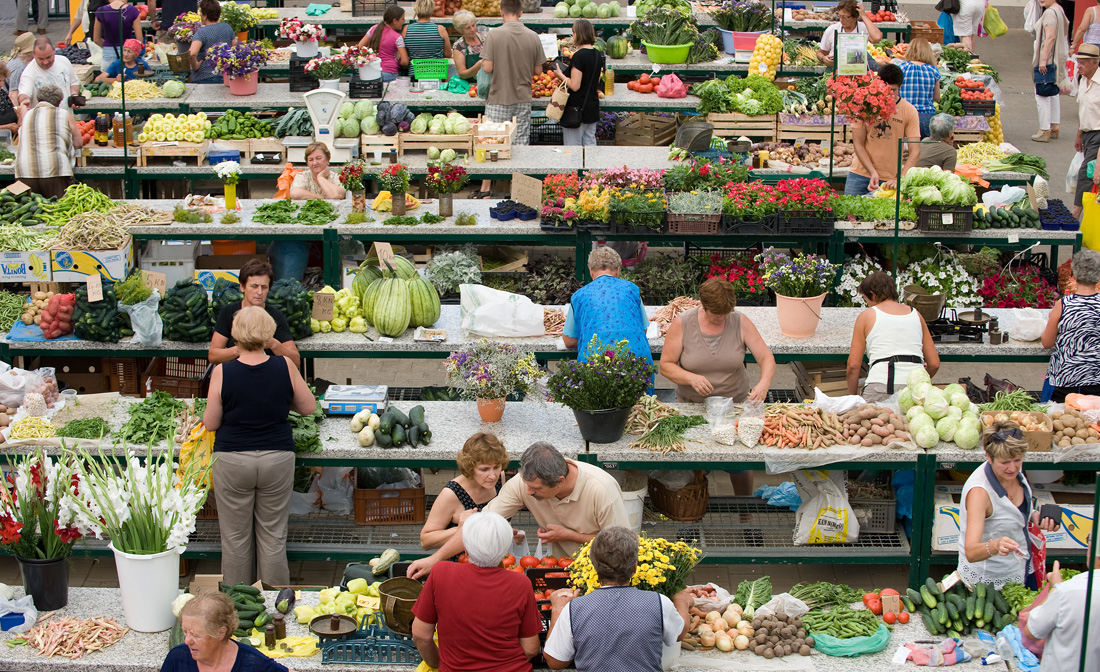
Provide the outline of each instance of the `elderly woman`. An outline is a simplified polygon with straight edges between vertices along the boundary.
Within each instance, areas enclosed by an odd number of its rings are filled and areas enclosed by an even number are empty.
[[[460,33],[460,38],[452,45],[452,56],[458,76],[472,83],[476,80],[476,76],[481,68],[481,52],[489,29],[484,26],[479,26],[475,15],[468,10],[460,10],[454,14],[452,22],[455,30]]]
[[[929,137],[929,122],[936,112],[934,104],[940,97],[940,73],[936,65],[938,61],[928,41],[917,37],[911,42],[903,60],[899,66],[903,71],[904,79],[899,92],[901,98],[913,104],[919,116],[921,138]]]
[[[1054,388],[1052,401],[1063,403],[1068,393],[1100,395],[1100,327],[1100,297],[1097,293],[1097,284],[1100,280],[1100,253],[1090,249],[1083,249],[1072,257],[1071,268],[1078,287],[1075,293],[1066,295],[1055,302],[1048,318],[1048,323],[1041,337],[1042,347],[1054,349],[1049,364],[1048,381]]]
[[[593,336],[598,336],[603,343],[608,344],[626,339],[631,352],[638,356],[643,356],[652,361],[652,357],[646,333],[649,323],[638,287],[634,283],[619,278],[622,262],[618,253],[609,247],[601,246],[592,251],[588,258],[588,266],[592,279],[590,283],[573,293],[566,313],[566,323],[563,329],[563,341],[568,348],[580,347],[578,354],[578,361],[586,361],[587,347]]]
[[[231,635],[238,627],[238,618],[232,602],[223,592],[200,592],[183,606],[180,614],[184,643],[176,646],[169,651],[161,667],[162,672],[288,672],[288,668],[261,653],[251,646],[242,645],[231,639]]]
[[[271,585],[289,585],[289,571],[286,554],[286,539],[289,505],[293,484],[295,448],[288,416],[290,409],[307,416],[315,410],[315,399],[290,358],[269,356],[263,351],[276,332],[276,322],[263,308],[251,305],[240,309],[233,318],[231,334],[236,343],[238,358],[218,365],[213,370],[203,421],[207,429],[215,432],[213,480],[219,503],[219,524],[221,536],[222,572],[227,583],[253,583],[257,578]]]
[[[384,13],[380,22],[371,28],[361,39],[357,46],[368,48],[378,54],[381,63],[383,83],[393,81],[398,77],[400,67],[408,65],[409,61],[409,55],[402,36],[402,32],[406,21],[404,8],[395,4],[388,7]]]
[[[931,378],[938,370],[940,361],[925,320],[915,309],[900,303],[893,277],[884,272],[875,270],[860,283],[858,290],[869,306],[856,318],[846,373],[849,394],[856,394],[865,353],[871,364],[862,393],[863,398],[869,402],[881,401],[903,389],[910,371],[923,365]]]
[[[1059,137],[1060,113],[1060,83],[1068,81],[1067,60],[1067,33],[1070,23],[1061,7],[1056,0],[1039,0],[1044,10],[1035,29],[1035,38],[1033,48],[1033,77],[1040,130],[1030,138],[1037,142],[1048,142]]]
[[[958,571],[967,584],[992,583],[999,589],[1009,582],[1026,583],[1035,588],[1025,530],[1029,523],[1035,523],[1045,531],[1055,531],[1059,522],[1048,518],[1040,520],[1038,511],[1033,510],[1031,488],[1022,471],[1022,465],[1027,446],[1019,426],[1012,421],[994,422],[991,435],[985,448],[987,461],[972,473],[963,486],[959,521],[960,531]]]
[[[446,29],[443,25],[433,23],[431,19],[435,6],[433,0],[416,0],[413,7],[416,18],[415,22],[406,24],[402,33],[403,40],[410,60],[421,59],[438,59],[443,58],[450,59],[452,55],[452,48]],[[412,75],[416,77],[415,69]]]
[[[139,70],[143,68],[149,71],[150,67],[146,60],[140,57],[144,49],[144,45],[136,39],[127,39],[122,49],[122,59],[114,61],[102,72],[96,77],[95,81],[113,83],[122,79],[132,79],[138,76]]]
[[[954,146],[954,132],[956,121],[954,116],[942,112],[933,116],[929,122],[927,140],[933,141],[929,143],[922,143],[919,158],[915,167],[924,168],[937,166],[946,171],[953,172],[957,164],[957,151]]]
[[[643,591],[630,585],[637,567],[638,537],[634,532],[623,527],[610,527],[601,531],[591,542],[589,557],[601,585],[593,592],[583,596],[578,591],[567,589],[555,591],[551,596],[552,609],[550,627],[543,655],[552,670],[566,669],[572,660],[578,672],[594,672],[605,669],[622,669],[634,672],[661,672],[662,648],[673,646],[687,634],[689,620],[688,611],[694,603],[694,592],[685,588],[671,599],[657,592]],[[631,619],[622,619],[621,614],[633,614]]]
[[[307,170],[299,172],[294,178],[290,191],[290,198],[294,200],[324,199],[333,200],[339,200],[345,197],[346,191],[333,176],[330,170],[331,155],[327,145],[315,141],[306,148],[306,156]]]
[[[851,34],[860,33],[868,35],[868,43],[877,43],[883,39],[882,31],[869,18],[861,4],[856,0],[841,0],[837,5],[837,14],[839,21],[829,26],[824,32],[817,51],[818,57],[821,62],[827,65],[833,65],[836,38],[837,33]],[[867,59],[868,65],[873,70],[877,69],[876,62],[868,55]]]
[[[461,527],[462,537],[470,562],[466,564],[442,562],[435,565],[413,609],[412,636],[425,663],[441,672],[458,672],[472,670],[495,670],[503,672],[530,672],[532,665],[530,659],[538,653],[542,627],[530,581],[524,576],[504,569],[501,564],[512,543],[513,531],[507,520],[495,513],[479,512],[470,516]],[[433,639],[438,631],[439,645]]]
[[[189,50],[191,70],[191,82],[202,84],[224,84],[223,76],[214,72],[212,59],[205,58],[211,48],[219,44],[233,44],[236,34],[228,24],[220,21],[221,7],[217,0],[200,0],[199,9],[201,25],[194,33]]]
[[[508,463],[508,454],[502,442],[492,434],[479,432],[470,437],[455,458],[461,475],[446,483],[434,503],[420,534],[421,546],[426,550],[439,548],[454,535],[460,521],[468,516],[465,512],[480,512],[497,495],[501,487],[501,473]]]

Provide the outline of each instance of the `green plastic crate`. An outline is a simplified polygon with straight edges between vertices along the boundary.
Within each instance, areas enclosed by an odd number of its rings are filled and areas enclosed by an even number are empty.
[[[450,61],[447,59],[413,59],[411,62],[412,70],[417,80],[446,80],[449,70]]]

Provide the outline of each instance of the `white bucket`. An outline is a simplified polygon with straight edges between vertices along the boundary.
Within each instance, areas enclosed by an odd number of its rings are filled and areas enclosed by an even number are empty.
[[[312,40],[310,41],[296,42],[295,47],[296,53],[299,58],[306,59],[313,58],[317,56],[319,52],[319,46],[317,40]]]
[[[364,66],[360,66],[358,69],[359,76],[361,81],[368,81],[381,78],[382,74],[380,61],[376,61]]]
[[[622,492],[624,505],[630,526],[637,533],[641,532],[644,507],[644,502],[649,488],[640,489],[640,490]]]
[[[172,610],[172,603],[179,593],[179,556],[186,549],[182,547],[151,555],[137,555],[121,552],[112,546],[123,604],[124,615],[127,627],[140,632],[160,632],[170,629],[176,620]]]

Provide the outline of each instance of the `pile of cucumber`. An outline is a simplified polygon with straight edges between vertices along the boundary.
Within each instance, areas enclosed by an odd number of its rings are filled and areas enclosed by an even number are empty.
[[[375,433],[375,440],[378,446],[385,449],[402,447],[404,445],[414,448],[420,445],[429,445],[433,435],[424,417],[424,408],[420,404],[412,408],[407,415],[395,407],[391,406],[381,415],[378,429]]]
[[[967,635],[980,628],[996,633],[1016,620],[1016,616],[1001,593],[989,583],[977,584],[972,591],[961,581],[945,592],[933,579],[928,578],[919,592],[911,588],[907,590],[905,600],[910,611],[919,610],[925,626],[931,634],[952,637]]]
[[[219,588],[233,601],[239,621],[238,628],[233,634],[238,637],[244,637],[251,636],[254,628],[262,629],[269,623],[273,621],[273,615],[267,611],[261,591],[254,586],[246,584],[239,584],[231,585],[220,583]]]
[[[1015,205],[1009,208],[993,206],[984,211],[974,210],[973,228],[980,230],[995,228],[1008,228],[1037,229],[1041,228],[1039,213],[1029,208],[1022,208]]]
[[[33,194],[29,190],[17,195],[13,194],[5,188],[0,193],[0,224],[20,224],[24,226],[34,226],[42,223],[41,218],[44,214],[42,205],[56,201],[56,199],[46,199],[37,194]]]

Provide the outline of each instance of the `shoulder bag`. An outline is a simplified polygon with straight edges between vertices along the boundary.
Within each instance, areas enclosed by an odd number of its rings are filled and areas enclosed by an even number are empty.
[[[1060,91],[1060,87],[1057,83],[1057,66],[1053,62],[1047,65],[1045,73],[1041,72],[1039,66],[1033,66],[1033,81],[1035,85],[1035,92],[1037,96],[1044,97],[1050,97],[1059,95]],[[1043,37],[1043,28],[1041,27],[1039,32],[1038,41],[1041,56]]]
[[[579,128],[582,124],[582,120],[583,106],[587,101],[592,89],[593,82],[598,81],[600,72],[602,72],[605,61],[601,57],[598,67],[591,78],[585,90],[585,94],[581,100],[581,106],[566,106],[559,122],[562,128],[572,129]]]
[[[961,10],[960,0],[940,0],[935,6],[935,10],[952,15],[956,14]]]

